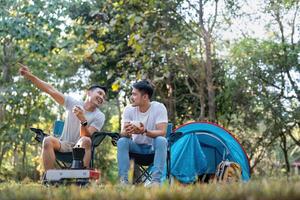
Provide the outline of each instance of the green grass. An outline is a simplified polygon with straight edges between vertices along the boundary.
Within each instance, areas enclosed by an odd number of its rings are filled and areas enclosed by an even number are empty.
[[[273,199],[288,199],[286,200],[300,199],[300,178],[294,178],[289,180],[285,179],[272,179],[254,180],[247,183],[227,184],[228,185],[214,184],[198,184],[186,186],[178,185],[174,185],[170,187],[166,185],[160,188],[146,188],[139,186],[120,187],[119,185],[103,185],[91,184],[89,187],[81,188],[77,186],[67,186],[49,187],[43,186],[38,183],[4,183],[0,184],[0,200],[13,199],[26,199],[30,200],[35,199],[47,199],[51,200],[66,199],[102,199],[106,200],[115,199],[123,199],[134,200],[147,199],[151,200],[160,199],[162,200],[167,199],[177,200],[184,199],[212,199],[216,200],[233,199],[247,199],[251,200],[258,199],[266,200]]]

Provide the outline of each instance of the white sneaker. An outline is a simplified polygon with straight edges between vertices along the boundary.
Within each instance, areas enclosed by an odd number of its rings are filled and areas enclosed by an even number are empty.
[[[160,187],[161,184],[160,183],[155,181],[151,181],[151,182],[144,184],[144,187],[149,188]]]
[[[121,177],[119,181],[119,184],[125,186],[125,185],[129,185],[129,184],[128,180],[123,177]]]

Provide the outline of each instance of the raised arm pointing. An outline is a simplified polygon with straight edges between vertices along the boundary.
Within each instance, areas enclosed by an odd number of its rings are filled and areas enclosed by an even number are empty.
[[[19,72],[22,76],[31,81],[36,87],[50,95],[58,104],[63,105],[64,103],[64,95],[56,89],[51,85],[40,79],[36,76],[31,73],[28,67],[24,65],[19,63],[20,67]]]

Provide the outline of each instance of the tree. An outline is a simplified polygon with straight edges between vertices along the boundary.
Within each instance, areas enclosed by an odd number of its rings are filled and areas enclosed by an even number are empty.
[[[34,73],[44,80],[51,82],[57,81],[59,89],[60,81],[67,78],[67,71],[73,71],[65,68],[63,73],[57,69],[63,65],[53,66],[61,57],[64,57],[64,63],[67,63],[67,56],[61,52],[63,33],[67,30],[67,26],[64,21],[67,17],[65,7],[67,2],[57,1],[48,2],[46,1],[36,1],[32,2],[20,1],[6,1],[1,3],[0,14],[0,48],[1,46],[0,57],[1,63],[0,72],[1,76],[0,81],[1,85],[0,90],[1,95],[0,110],[1,123],[0,130],[0,170],[2,175],[9,175],[8,171],[5,167],[12,165],[14,172],[12,175],[19,179],[29,176],[36,172],[36,163],[26,161],[37,155],[36,149],[32,142],[33,137],[28,128],[34,124],[40,124],[49,130],[56,114],[49,109],[53,106],[53,102],[46,98],[36,89],[26,82],[21,80],[17,73],[18,69],[17,62],[22,62],[29,65]],[[65,75],[62,80],[58,75],[62,73]],[[50,110],[44,113],[45,108]],[[9,158],[10,153],[14,159]],[[73,60],[67,64],[74,63]]]

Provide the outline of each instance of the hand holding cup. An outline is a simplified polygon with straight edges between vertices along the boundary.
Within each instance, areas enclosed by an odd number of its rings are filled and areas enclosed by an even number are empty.
[[[144,126],[142,122],[138,121],[131,121],[130,124],[131,124],[133,128],[134,134],[143,134],[144,132]]]

